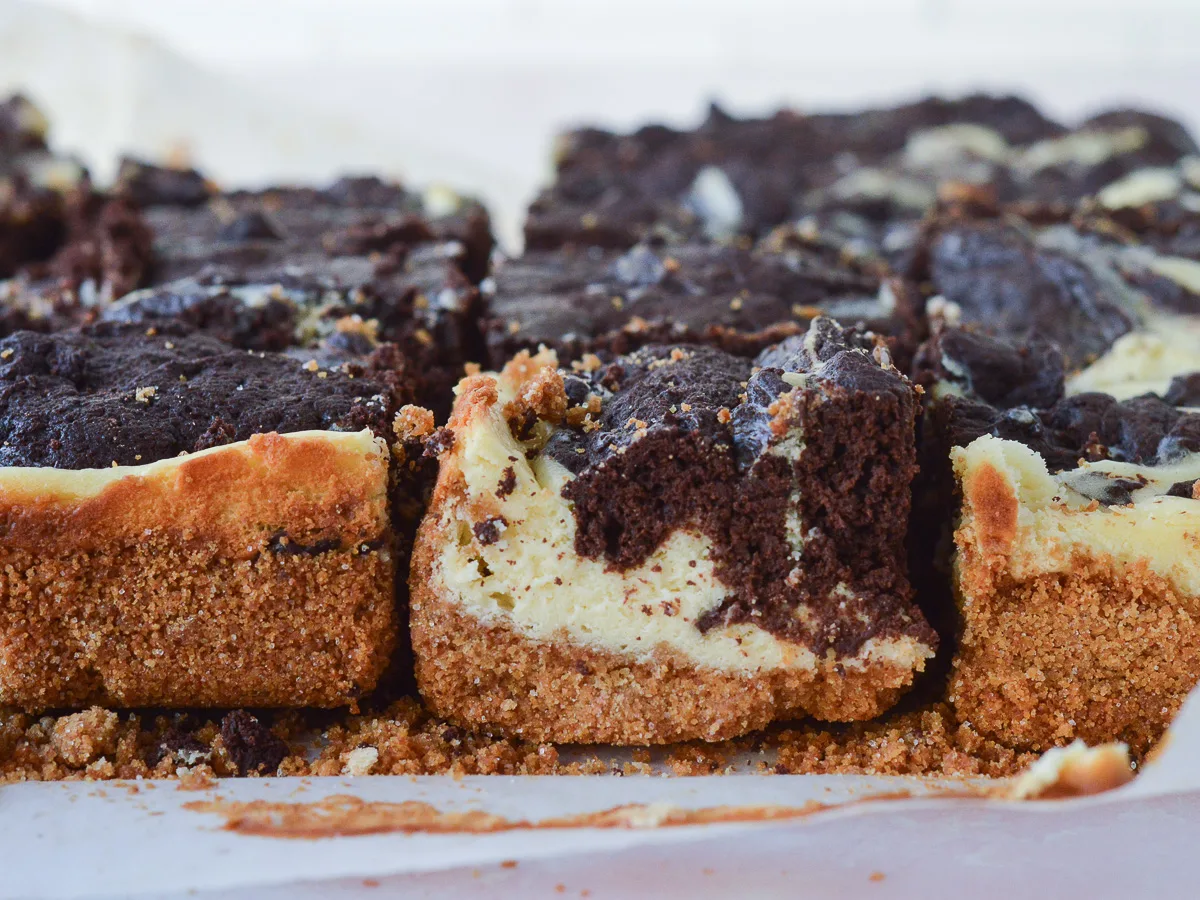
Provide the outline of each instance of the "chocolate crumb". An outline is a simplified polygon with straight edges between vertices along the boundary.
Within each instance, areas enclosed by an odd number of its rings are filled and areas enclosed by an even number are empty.
[[[424,457],[437,457],[453,449],[455,439],[453,430],[446,428],[440,428],[431,435],[425,442]]]
[[[472,529],[477,540],[484,545],[490,545],[495,543],[499,540],[501,532],[508,524],[503,516],[494,516],[475,524]]]
[[[255,717],[243,710],[235,710],[227,715],[221,722],[220,732],[227,754],[242,776],[252,772],[274,774],[288,753],[287,744],[275,735]]]
[[[516,484],[516,477],[514,468],[509,466],[504,469],[503,475],[498,485],[496,492],[496,496],[501,499],[510,495],[515,488]]]

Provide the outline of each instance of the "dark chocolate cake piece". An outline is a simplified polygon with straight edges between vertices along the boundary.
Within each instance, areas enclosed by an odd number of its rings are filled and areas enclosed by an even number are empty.
[[[404,406],[409,394],[390,368],[351,365],[329,370],[281,355],[236,349],[178,324],[157,327],[104,324],[53,334],[19,332],[0,340],[0,568],[8,573],[0,620],[0,704],[34,710],[86,706],[344,706],[372,690],[389,662],[397,639],[396,564],[408,560],[403,535],[413,527],[422,479],[412,440],[432,429],[430,413]]]
[[[194,170],[162,168],[126,158],[122,165],[114,191],[144,210],[156,236],[157,264],[153,279],[160,283],[202,274],[206,269],[251,268],[304,252],[322,252],[331,256],[403,255],[414,247],[431,244],[454,244],[444,251],[474,283],[485,275],[494,242],[486,209],[477,201],[438,187],[419,195],[395,183],[369,176],[345,177],[324,188],[279,187],[258,191],[219,191]]]
[[[838,721],[872,717],[893,703],[932,654],[936,639],[914,607],[905,569],[904,540],[915,459],[916,391],[891,365],[886,348],[818,317],[807,330],[750,360],[709,347],[681,344],[651,345],[603,366],[598,360],[560,371],[552,353],[517,355],[499,376],[472,376],[463,382],[441,451],[438,487],[414,551],[412,629],[421,694],[435,710],[463,724],[497,729],[534,739],[631,743],[720,739],[801,713]]]
[[[69,161],[56,159],[50,152],[46,142],[47,123],[41,112],[23,96],[15,95],[0,103],[0,279],[11,277],[25,264],[47,259],[56,251],[65,236],[66,226],[62,195],[53,188],[65,186],[73,187],[83,172]]]

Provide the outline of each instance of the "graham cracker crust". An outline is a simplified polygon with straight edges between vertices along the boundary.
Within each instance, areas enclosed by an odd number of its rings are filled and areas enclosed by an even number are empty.
[[[970,721],[979,732],[1014,748],[1041,751],[1078,738],[1092,744],[1120,740],[1138,756],[1160,738],[1196,682],[1200,666],[1200,598],[1179,596],[1166,580],[1140,565],[1122,567],[1107,558],[1075,557],[1068,573],[1046,573],[1020,582],[985,563],[968,547],[960,558],[959,588],[964,627],[950,682],[949,697],[960,719]]]
[[[777,671],[755,676],[698,667],[676,654],[660,653],[651,661],[639,661],[565,641],[532,641],[501,622],[487,623],[461,611],[439,581],[434,562],[444,537],[435,506],[419,532],[410,581],[411,630],[421,697],[433,713],[465,727],[480,728],[531,741],[651,745],[688,740],[720,741],[762,728],[774,720],[807,714],[844,721],[872,718],[889,708],[912,682],[912,669],[874,664],[868,672],[838,671],[834,664],[824,664],[817,672]]]
[[[97,493],[78,495],[53,484],[75,473],[26,469],[12,475],[0,496],[0,701],[33,712],[54,707],[338,706],[350,704],[374,687],[395,645],[394,554],[387,498],[387,458],[370,440],[328,439],[318,433],[296,436],[266,435],[113,480]]]

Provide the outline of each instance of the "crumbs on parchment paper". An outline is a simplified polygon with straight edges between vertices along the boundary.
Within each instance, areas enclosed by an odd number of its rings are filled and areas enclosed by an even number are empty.
[[[384,711],[361,715],[317,711],[152,713],[93,709],[66,715],[38,717],[16,712],[0,712],[0,782],[31,780],[91,780],[149,778],[213,777],[275,775],[307,776],[477,774],[524,775],[654,774],[702,775],[750,771],[768,774],[846,774],[1004,777],[1019,772],[1035,758],[983,738],[968,725],[957,721],[950,706],[940,703],[873,722],[841,726],[812,723],[783,727],[718,744],[692,743],[609,752],[604,748],[566,748],[474,733],[429,714],[415,699],[393,701]]]

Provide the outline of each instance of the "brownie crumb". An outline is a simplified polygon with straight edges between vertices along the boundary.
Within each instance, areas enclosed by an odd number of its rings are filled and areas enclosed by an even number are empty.
[[[155,746],[147,753],[146,762],[153,769],[164,759],[169,759],[181,766],[191,767],[203,762],[208,762],[212,752],[211,746],[199,739],[196,735],[173,725],[162,736]]]
[[[437,457],[453,449],[455,439],[453,430],[446,428],[440,428],[431,435],[425,442],[424,457]]]
[[[275,735],[255,717],[243,710],[237,710],[230,713],[222,720],[220,734],[227,754],[242,775],[253,772],[273,775],[289,752],[287,744]]]
[[[399,440],[404,441],[428,437],[435,432],[435,422],[433,413],[421,407],[409,404],[402,407],[396,416],[393,425],[394,432]]]
[[[516,477],[514,468],[510,465],[504,469],[503,475],[496,489],[496,496],[502,499],[510,495],[516,487]]]
[[[499,539],[502,531],[508,524],[503,516],[495,516],[475,524],[472,529],[479,544],[490,545],[496,543]]]

